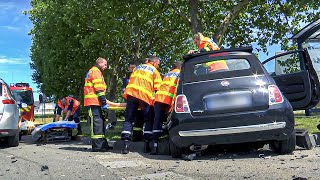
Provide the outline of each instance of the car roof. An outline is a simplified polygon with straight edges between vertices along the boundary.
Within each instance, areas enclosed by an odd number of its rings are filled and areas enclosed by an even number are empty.
[[[226,49],[214,50],[215,51],[202,52],[194,54],[187,54],[183,56],[183,58],[185,61],[185,62],[195,58],[199,56],[201,56],[211,54],[216,54],[225,52],[229,53],[227,52],[241,52],[252,53],[253,49],[252,46],[248,46],[248,47],[230,48]]]

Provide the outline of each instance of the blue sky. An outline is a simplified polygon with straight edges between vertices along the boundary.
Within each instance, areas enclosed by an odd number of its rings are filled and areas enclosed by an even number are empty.
[[[21,82],[26,82],[30,84],[32,88],[36,91],[36,84],[33,83],[31,78],[32,72],[29,65],[30,59],[31,36],[28,35],[28,32],[32,29],[32,24],[27,15],[23,15],[23,11],[28,10],[31,8],[29,0],[0,0],[0,78],[4,79],[8,84],[12,83]],[[38,95],[36,94],[34,99],[38,99]]]

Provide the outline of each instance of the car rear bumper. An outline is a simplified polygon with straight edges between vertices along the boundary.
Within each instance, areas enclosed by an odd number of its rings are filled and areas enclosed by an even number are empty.
[[[185,115],[173,114],[171,118],[172,124],[169,130],[170,137],[175,144],[179,147],[187,147],[191,145],[205,145],[228,144],[232,144],[250,142],[257,142],[287,139],[290,134],[294,131],[294,118],[292,110],[290,106],[287,108],[285,103],[282,108],[269,109],[265,111],[229,114],[201,117],[197,117]]]
[[[179,136],[184,137],[204,136],[221,135],[226,134],[230,134],[245,133],[252,132],[263,131],[272,130],[285,128],[286,124],[286,122],[272,122],[274,123],[262,124],[245,126],[241,126],[224,128],[208,129],[196,130],[180,131],[178,132]]]
[[[0,139],[2,137],[15,136],[17,132],[18,134],[19,132],[19,130],[17,129],[0,129]]]

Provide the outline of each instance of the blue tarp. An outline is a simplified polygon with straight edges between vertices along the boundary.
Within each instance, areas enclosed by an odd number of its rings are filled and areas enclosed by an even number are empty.
[[[58,122],[54,122],[46,124],[45,124],[38,126],[33,130],[31,134],[32,134],[32,139],[34,140],[38,140],[41,135],[41,132],[43,132],[49,129],[54,128],[68,128],[73,129],[77,128],[77,124],[73,121],[56,121]]]

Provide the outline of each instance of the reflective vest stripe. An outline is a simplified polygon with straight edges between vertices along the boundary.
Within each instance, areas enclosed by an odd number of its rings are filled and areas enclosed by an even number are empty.
[[[98,98],[97,94],[88,94],[83,97],[85,98]]]
[[[92,80],[92,84],[93,83],[103,82],[103,79],[96,79]]]
[[[86,82],[84,86],[91,87],[93,87],[93,83],[87,82]]]
[[[170,93],[166,91],[157,91],[157,96],[159,94],[168,96],[172,98],[174,97],[174,94]]]
[[[152,94],[147,90],[144,88],[140,86],[138,86],[134,84],[130,84],[125,88],[133,88],[143,92],[143,93],[148,94],[146,95],[150,98],[153,98],[154,97],[153,94]]]
[[[145,75],[139,74],[133,74],[133,76],[132,74],[130,78],[133,77],[131,78],[136,78],[137,77],[145,80],[152,84],[153,84],[153,82],[150,78]]]
[[[106,85],[102,84],[96,84],[95,83],[94,88],[102,88],[106,89]]]

